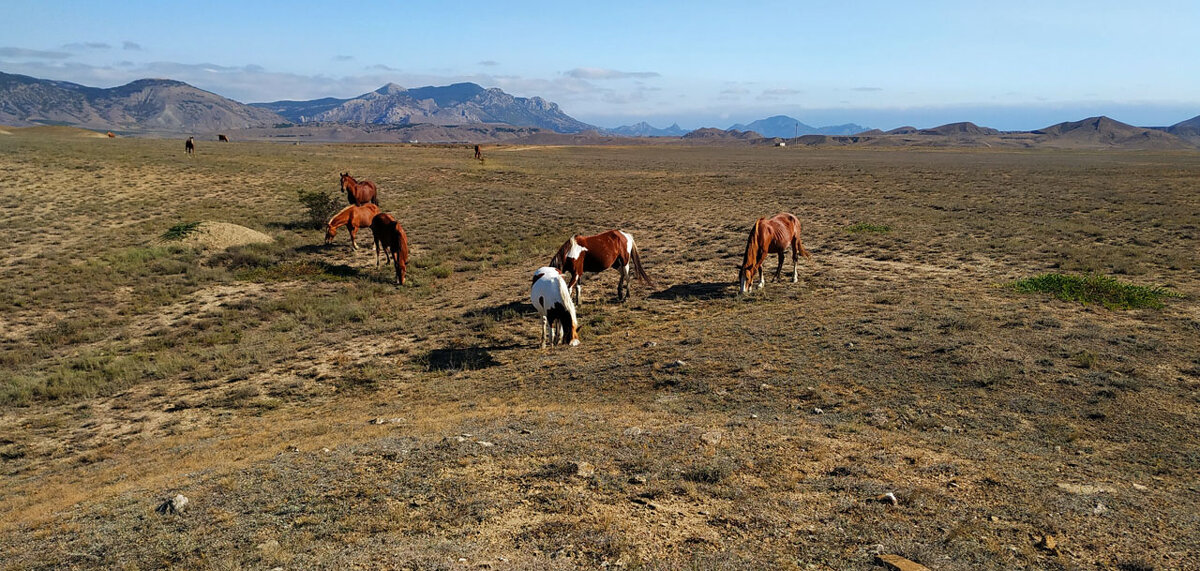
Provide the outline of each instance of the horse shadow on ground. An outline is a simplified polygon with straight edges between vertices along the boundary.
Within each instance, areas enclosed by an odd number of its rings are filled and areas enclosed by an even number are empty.
[[[536,315],[536,310],[529,301],[514,301],[494,306],[470,310],[466,314],[467,317],[474,317],[478,316],[489,317],[496,321],[503,321],[515,318],[519,318]]]
[[[732,293],[733,284],[726,282],[696,282],[690,283],[677,284],[660,291],[652,293],[648,297],[652,299],[676,301],[681,300],[709,300],[730,297]]]
[[[418,357],[417,361],[429,371],[444,371],[449,372],[475,370],[490,368],[502,364],[493,357],[493,352],[519,349],[521,345],[513,344],[512,345],[485,347],[451,347],[432,350],[425,354]]]

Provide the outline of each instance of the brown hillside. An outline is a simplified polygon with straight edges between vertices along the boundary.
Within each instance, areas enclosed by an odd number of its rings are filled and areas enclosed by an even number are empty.
[[[1032,132],[1043,137],[1039,142],[1042,146],[1081,148],[1098,148],[1117,147],[1129,149],[1192,149],[1196,147],[1174,135],[1151,129],[1129,125],[1104,116],[1086,118],[1080,121],[1060,123]]]

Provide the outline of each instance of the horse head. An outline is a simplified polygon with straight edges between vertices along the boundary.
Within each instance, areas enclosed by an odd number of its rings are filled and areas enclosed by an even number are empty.
[[[327,245],[332,243],[336,235],[336,227],[331,223],[326,225],[325,242]]]

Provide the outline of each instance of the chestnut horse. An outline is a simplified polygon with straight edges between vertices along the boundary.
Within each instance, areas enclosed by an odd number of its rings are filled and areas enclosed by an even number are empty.
[[[778,265],[774,278],[777,282],[781,277],[785,251],[790,247],[792,251],[793,273],[791,282],[798,282],[797,263],[799,255],[810,258],[810,254],[804,248],[801,242],[801,223],[797,217],[789,213],[780,213],[769,219],[759,217],[750,233],[743,261],[739,266],[740,293],[747,293],[752,289],[755,275],[759,276],[758,288],[765,287],[765,277],[763,267],[766,257],[770,254],[778,254]]]
[[[558,270],[551,267],[542,267],[535,271],[531,287],[530,301],[540,315],[542,324],[540,340],[542,349],[546,347],[548,339],[551,344],[564,343],[574,347],[579,344],[576,313],[566,282]]]
[[[348,205],[330,219],[326,226],[325,244],[331,244],[336,234],[336,229],[341,226],[348,226],[353,250],[357,250],[356,237],[357,229],[365,227],[369,227],[375,215],[379,213],[378,207],[373,204],[367,204],[360,206]]]
[[[221,142],[229,142],[229,140],[227,136],[223,134],[218,134],[218,141]]]
[[[378,205],[376,184],[368,180],[360,182],[356,181],[349,173],[341,173],[341,178],[340,187],[342,191],[346,192],[348,203],[352,205],[363,205],[369,203]]]
[[[610,230],[594,236],[575,235],[562,245],[548,265],[563,272],[571,272],[572,276],[567,288],[574,288],[575,304],[581,306],[581,279],[585,273],[598,273],[610,268],[617,269],[620,275],[617,291],[618,302],[628,300],[629,292],[628,282],[631,270],[640,281],[649,284],[653,283],[642,268],[639,253],[631,235],[620,230]]]
[[[396,275],[396,284],[405,285],[406,267],[409,253],[407,237],[405,231],[391,214],[381,213],[375,216],[370,225],[375,239],[377,268],[378,266],[378,253],[381,246],[387,258],[394,262]]]

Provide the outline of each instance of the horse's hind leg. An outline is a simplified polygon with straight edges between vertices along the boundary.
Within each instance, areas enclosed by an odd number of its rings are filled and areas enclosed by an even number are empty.
[[[793,241],[792,250],[793,272],[791,283],[798,283],[798,271],[797,267],[798,265],[799,251],[802,246],[800,244],[798,238]]]
[[[629,265],[626,264],[618,267],[619,275],[619,281],[617,287],[617,297],[620,302],[626,301],[629,297]]]

